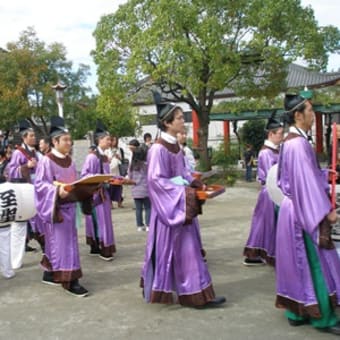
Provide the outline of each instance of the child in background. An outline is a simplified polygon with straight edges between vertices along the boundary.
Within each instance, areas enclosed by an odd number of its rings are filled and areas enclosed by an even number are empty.
[[[149,226],[151,206],[148,193],[147,182],[146,151],[140,147],[140,143],[135,138],[129,142],[129,147],[132,153],[132,160],[129,168],[128,175],[129,179],[133,180],[137,184],[132,187],[132,194],[135,204],[136,210],[136,217],[137,231],[149,231]],[[145,212],[145,223],[144,225],[143,218],[143,208]]]

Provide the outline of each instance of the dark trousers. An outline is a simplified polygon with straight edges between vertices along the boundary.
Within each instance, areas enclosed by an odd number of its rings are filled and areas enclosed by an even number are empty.
[[[150,201],[148,197],[144,197],[146,198],[134,198],[136,210],[136,219],[137,227],[142,227],[144,226],[143,219],[143,208],[145,211],[145,225],[148,226],[149,224],[150,219],[151,205]]]
[[[252,179],[252,166],[250,165],[251,166],[246,165],[246,181],[251,181]]]

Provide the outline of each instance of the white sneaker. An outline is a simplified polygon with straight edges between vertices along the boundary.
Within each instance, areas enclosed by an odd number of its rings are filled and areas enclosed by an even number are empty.
[[[5,273],[3,273],[4,278],[9,279],[14,278],[16,275],[17,274],[13,271],[8,271]]]
[[[137,231],[140,232],[145,230],[144,227],[137,227]]]
[[[145,231],[148,232],[149,230],[149,226],[146,226]]]

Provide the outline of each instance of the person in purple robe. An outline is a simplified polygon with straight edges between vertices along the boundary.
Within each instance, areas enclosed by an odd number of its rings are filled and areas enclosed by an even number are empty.
[[[314,111],[310,101],[298,95],[286,95],[285,100],[286,119],[289,125],[289,133],[281,147],[278,165],[278,184],[284,194],[284,198],[280,206],[277,227],[276,250],[276,307],[286,309],[285,315],[291,326],[299,326],[307,323],[320,330],[340,335],[340,325],[334,310],[339,303],[340,295],[340,261],[331,238],[331,224],[337,220],[337,214],[331,206],[328,191],[327,172],[321,170],[318,164],[314,150],[308,140],[307,132],[311,129],[314,119]]]
[[[113,255],[116,251],[111,212],[111,201],[108,189],[104,186],[98,192],[94,194],[92,211],[91,215],[86,215],[85,219],[86,227],[86,242],[91,246],[90,255],[99,256],[102,260],[110,261],[113,259]],[[100,121],[97,121],[97,125],[95,133],[95,139],[96,147],[94,151],[89,153],[87,156],[81,172],[81,177],[97,174],[110,174],[110,167],[108,157],[103,153],[111,146],[111,138],[109,133]]]
[[[76,202],[69,200],[70,192],[66,191],[62,185],[58,185],[55,183],[71,183],[75,181],[77,176],[75,164],[69,155],[72,145],[72,140],[69,131],[65,128],[63,118],[59,117],[52,117],[51,122],[50,135],[53,147],[50,153],[46,154],[39,163],[37,168],[35,181],[36,201],[36,207],[40,218],[44,221],[45,233],[45,252],[41,261],[41,265],[44,271],[42,282],[49,285],[60,285],[69,293],[75,296],[83,297],[88,295],[88,291],[84,287],[80,285],[79,280],[82,276],[79,257],[78,240],[76,225]]]
[[[27,120],[21,120],[19,123],[19,130],[22,140],[22,144],[16,147],[6,168],[7,175],[10,182],[17,182],[30,183],[34,184],[35,173],[38,160],[35,149],[35,133],[30,124]],[[41,222],[38,218],[33,217],[29,222],[13,222],[11,225],[11,260],[13,268],[17,269],[21,267],[25,251],[34,251],[37,250],[28,244],[30,239],[33,237],[39,242],[42,248],[44,243],[43,238],[43,226]]]
[[[275,118],[275,111],[268,121],[265,130],[266,138],[259,154],[258,159],[257,175],[261,188],[252,218],[250,232],[243,254],[245,257],[243,264],[249,266],[261,265],[266,263],[274,265],[275,259],[275,245],[276,229],[275,204],[270,198],[266,186],[266,180],[269,169],[278,162],[279,148],[283,138],[283,128],[281,122]]]
[[[197,216],[201,211],[201,202],[197,199],[196,192],[197,188],[202,188],[202,183],[193,179],[185,164],[184,155],[180,148],[176,138],[177,132],[184,132],[184,116],[181,108],[173,104],[168,103],[162,104],[159,93],[154,93],[155,100],[157,105],[157,114],[158,126],[161,131],[160,137],[148,152],[148,187],[151,204],[151,213],[148,237],[146,247],[144,263],[142,270],[141,285],[146,302],[170,304],[174,303],[174,294],[176,294],[176,299],[181,305],[200,308],[220,306],[227,300],[223,297],[216,297],[209,271],[201,253],[201,245],[197,232]]]

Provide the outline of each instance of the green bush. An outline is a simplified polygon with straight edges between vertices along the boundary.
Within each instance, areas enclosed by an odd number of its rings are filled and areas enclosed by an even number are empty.
[[[204,183],[208,184],[218,184],[226,186],[233,186],[238,178],[239,178],[239,174],[236,171],[232,170],[227,170],[215,175],[204,180]]]
[[[254,150],[257,154],[261,148],[264,142],[264,133],[265,123],[267,123],[263,120],[248,120],[242,127],[239,131],[241,138],[243,144],[249,144],[253,146]]]
[[[238,161],[239,155],[238,145],[236,144],[231,144],[229,145],[229,149],[227,153],[225,153],[224,147],[224,143],[220,143],[220,144],[217,149],[214,149],[212,153],[212,165],[216,165],[222,167],[224,171],[227,169],[236,165]]]

